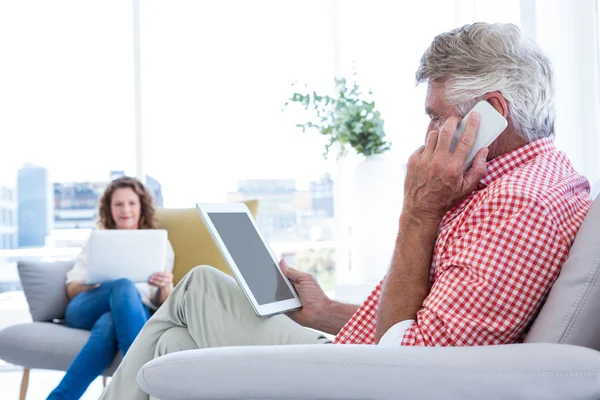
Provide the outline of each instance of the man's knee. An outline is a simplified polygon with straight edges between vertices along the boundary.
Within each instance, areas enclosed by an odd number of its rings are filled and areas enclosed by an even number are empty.
[[[183,327],[174,327],[165,331],[159,338],[156,349],[156,356],[160,356],[180,351],[195,349],[199,348],[198,347],[191,337],[187,329]]]
[[[232,277],[213,267],[206,265],[202,265],[193,268],[179,284],[185,292],[191,292],[194,296],[200,293],[210,293],[219,292],[234,285],[237,288],[237,284]]]
[[[188,274],[190,280],[194,281],[199,280],[204,282],[207,280],[211,280],[220,279],[218,278],[224,274],[217,269],[211,266],[207,265],[201,265],[193,268]]]

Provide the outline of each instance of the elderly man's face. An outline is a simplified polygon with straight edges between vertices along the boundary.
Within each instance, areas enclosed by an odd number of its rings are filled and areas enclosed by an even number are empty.
[[[425,113],[429,116],[430,120],[427,130],[425,133],[426,137],[431,130],[439,130],[448,119],[453,116],[459,116],[455,106],[448,104],[445,99],[444,90],[443,85],[434,82],[430,82],[427,88],[427,92],[425,104]]]
[[[439,130],[449,118],[455,116],[460,117],[456,107],[450,104],[446,101],[443,83],[431,82],[428,85],[425,106],[425,112],[431,118],[425,135],[424,141],[426,141],[426,137],[429,132],[433,130]],[[526,143],[518,136],[509,132],[513,130],[509,120],[509,127],[489,146],[488,161],[515,148]],[[485,94],[484,98],[501,113],[502,103],[506,108],[506,103],[499,92]]]

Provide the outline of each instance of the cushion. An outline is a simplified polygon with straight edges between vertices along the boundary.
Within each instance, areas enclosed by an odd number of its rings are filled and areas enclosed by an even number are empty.
[[[10,363],[28,368],[47,369],[65,371],[87,341],[90,335],[89,331],[71,328],[58,324],[46,322],[35,322],[23,324],[13,325],[0,331],[0,358]],[[109,377],[117,368],[122,358],[119,354],[108,369],[103,373]]]
[[[229,268],[220,253],[196,209],[191,207],[190,209],[157,209],[157,217],[159,221],[158,228],[167,230],[169,239],[173,247],[175,255],[174,276],[174,284],[178,283],[193,267],[200,265],[209,265],[231,275]],[[251,214],[256,218],[258,210],[258,200],[251,200],[243,202],[249,207]]]
[[[557,280],[550,291],[548,298],[535,321],[526,339],[527,342],[565,343],[589,347],[600,351],[600,197],[594,202],[577,234],[566,261]]]
[[[22,286],[34,321],[51,321],[54,319],[63,319],[68,301],[65,286],[65,275],[74,265],[74,261],[44,262],[37,262],[23,261],[18,263],[18,271]]]

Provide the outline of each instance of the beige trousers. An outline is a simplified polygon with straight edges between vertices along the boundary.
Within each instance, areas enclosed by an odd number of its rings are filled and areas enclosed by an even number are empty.
[[[258,318],[248,300],[233,278],[209,266],[199,266],[190,271],[175,288],[167,300],[149,320],[139,334],[101,397],[105,400],[142,399],[146,400],[150,397],[139,389],[136,382],[137,373],[144,364],[156,357],[178,351],[193,349],[226,346],[305,344],[315,344],[324,341],[323,336],[296,323],[283,314],[265,318]]]

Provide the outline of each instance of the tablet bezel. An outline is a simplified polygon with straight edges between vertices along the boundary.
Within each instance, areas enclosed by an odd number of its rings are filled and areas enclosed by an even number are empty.
[[[283,273],[279,265],[279,261],[259,230],[253,216],[245,203],[197,203],[196,207],[206,227],[237,281],[249,300],[256,314],[260,317],[264,317],[289,311],[300,308],[302,305],[295,289],[289,280]],[[263,244],[271,256],[276,267],[293,295],[292,299],[284,300],[260,305],[256,299],[220,236],[208,214],[213,212],[226,213],[245,213],[251,222]]]

